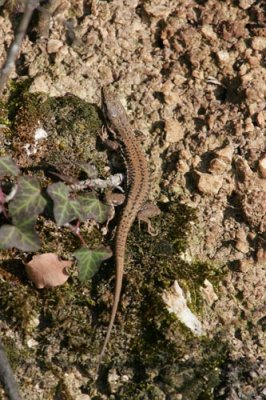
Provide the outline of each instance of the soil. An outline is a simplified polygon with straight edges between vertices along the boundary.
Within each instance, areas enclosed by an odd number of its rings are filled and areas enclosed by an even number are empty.
[[[230,1],[206,0],[146,0],[80,1],[56,0],[35,12],[18,60],[5,94],[7,99],[13,84],[30,80],[28,92],[32,94],[41,92],[50,97],[62,97],[70,93],[89,103],[101,105],[101,87],[111,85],[126,108],[133,128],[141,132],[141,139],[151,170],[151,200],[163,205],[179,204],[193,209],[196,217],[190,224],[188,241],[181,257],[187,262],[208,264],[221,273],[219,280],[212,283],[212,274],[208,274],[208,282],[201,282],[201,309],[199,317],[209,340],[220,341],[226,348],[223,357],[217,355],[218,378],[203,392],[196,385],[194,393],[184,391],[184,375],[175,375],[171,384],[171,370],[167,379],[151,368],[142,378],[126,369],[126,361],[120,369],[110,368],[103,373],[102,383],[91,393],[87,383],[89,372],[81,369],[77,360],[68,365],[57,364],[50,368],[38,364],[38,351],[34,354],[35,364],[26,370],[13,364],[25,398],[38,399],[163,399],[197,399],[262,400],[266,398],[266,342],[265,338],[266,236],[266,46],[265,4],[261,1],[249,0]],[[0,64],[4,63],[7,48],[12,41],[21,10],[12,8],[11,2],[0,2]],[[16,339],[17,351],[23,351],[25,345],[18,329],[6,320],[1,329],[8,336]],[[62,352],[68,351],[62,339],[59,345]],[[121,386],[131,386],[132,392],[122,390]],[[133,318],[128,307],[126,312],[127,318]],[[58,394],[50,394],[55,386]],[[0,279],[10,279],[8,274]],[[196,371],[204,377],[204,371]],[[51,365],[54,357],[50,354]]]

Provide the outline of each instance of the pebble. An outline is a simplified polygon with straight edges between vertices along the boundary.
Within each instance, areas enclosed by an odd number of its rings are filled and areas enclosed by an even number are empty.
[[[236,232],[236,239],[235,248],[242,253],[248,253],[250,249],[249,246],[249,244],[247,240],[247,235],[244,229],[240,227]]]
[[[226,162],[231,164],[234,152],[234,147],[232,145],[228,145],[223,148],[215,151],[216,158],[217,157],[218,157],[222,159]]]
[[[265,263],[266,259],[266,250],[262,248],[259,248],[256,254],[256,259],[258,263]]]
[[[63,45],[62,41],[55,39],[50,39],[47,44],[47,50],[48,54],[57,53],[58,51]]]
[[[258,166],[259,172],[262,178],[265,179],[266,179],[266,156],[264,157],[260,160],[259,159],[259,164]]]
[[[210,165],[208,171],[215,175],[220,175],[224,173],[228,168],[228,164],[224,162],[224,161],[217,158],[213,158],[215,159],[211,160]]]
[[[220,175],[213,175],[206,173],[201,173],[198,171],[196,171],[197,187],[200,192],[206,194],[212,195],[216,195],[219,191],[222,186],[223,182],[223,177]]]
[[[204,282],[204,286],[200,288],[201,293],[204,295],[207,302],[209,306],[212,306],[214,302],[215,302],[219,299],[218,298],[217,294],[216,294],[213,286],[209,280],[205,278]]]
[[[205,37],[212,40],[217,40],[217,36],[213,29],[211,25],[206,24],[202,26],[202,32]]]
[[[241,240],[237,240],[235,244],[235,248],[242,253],[246,254],[247,253],[249,252],[249,246],[247,241]]]
[[[266,119],[266,112],[262,111],[260,111],[257,115],[257,122],[260,127],[263,128],[265,127]]]
[[[181,140],[184,136],[184,129],[178,121],[173,119],[169,119],[171,120],[166,120],[165,123],[166,141],[169,143],[175,143]]]
[[[234,152],[234,147],[230,145],[228,145],[221,149],[215,151],[215,158],[210,162],[209,171],[210,172],[215,175],[221,175],[226,171],[228,171],[231,167],[232,160]]]
[[[239,7],[243,9],[244,10],[245,10],[251,7],[252,5],[255,1],[256,0],[240,0],[239,3]]]
[[[263,51],[266,47],[266,37],[260,36],[255,37],[252,41],[252,48],[255,50],[259,51]]]
[[[219,60],[221,63],[225,63],[229,62],[230,58],[230,57],[229,53],[225,50],[221,50],[217,52],[217,56]]]
[[[245,259],[243,259],[238,261],[238,268],[240,272],[245,273],[249,271],[254,265],[253,260]]]

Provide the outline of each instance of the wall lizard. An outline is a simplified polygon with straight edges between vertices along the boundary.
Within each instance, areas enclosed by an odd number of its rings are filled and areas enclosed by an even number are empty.
[[[103,106],[108,128],[114,136],[115,140],[120,144],[122,153],[126,163],[127,173],[127,196],[117,228],[115,240],[114,250],[116,270],[116,278],[114,296],[110,320],[102,349],[99,358],[97,372],[106,350],[114,323],[120,299],[124,269],[125,253],[128,234],[131,227],[147,196],[149,188],[149,175],[147,161],[138,141],[134,135],[124,108],[118,98],[105,86],[102,91],[103,95]]]

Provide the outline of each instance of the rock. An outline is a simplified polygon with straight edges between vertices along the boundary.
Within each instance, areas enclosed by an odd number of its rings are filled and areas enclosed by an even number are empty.
[[[227,171],[231,168],[231,164],[234,151],[234,147],[232,145],[228,145],[223,148],[215,151],[214,154],[215,154],[215,158],[210,162],[209,169],[208,169],[212,174],[217,175],[221,175],[226,171]]]
[[[262,248],[259,248],[256,254],[256,259],[258,263],[265,263],[266,259],[266,250]]]
[[[229,62],[230,58],[230,57],[229,53],[225,50],[221,50],[217,52],[217,56],[220,62],[221,63],[225,63]]]
[[[157,19],[166,19],[170,12],[170,7],[165,6],[158,4],[153,4],[153,2],[150,3],[152,4],[147,4],[145,3],[144,9],[145,11],[148,15]]]
[[[187,81],[187,78],[184,76],[179,74],[175,74],[173,81],[175,85],[180,86],[185,82]]]
[[[218,298],[217,294],[216,294],[212,284],[211,283],[208,279],[205,279],[204,282],[204,286],[200,288],[201,293],[203,294],[209,306],[212,306],[214,302],[215,302],[219,299]]]
[[[184,136],[184,129],[181,125],[177,120],[176,120],[173,119],[165,121],[165,123],[166,141],[169,143],[175,143],[182,139]]]
[[[253,260],[247,259],[243,259],[238,261],[238,270],[243,273],[245,273],[249,271],[254,265],[254,264]]]
[[[48,54],[57,53],[58,51],[63,45],[62,41],[54,39],[50,39],[47,44],[47,50]]]
[[[260,36],[256,36],[258,37],[253,38],[252,43],[252,48],[255,50],[259,51],[263,51],[266,47],[266,37]]]
[[[255,128],[252,122],[252,119],[251,118],[247,118],[245,122],[245,132],[253,132]]]
[[[177,104],[180,99],[180,95],[179,91],[175,88],[172,82],[168,81],[166,81],[162,86],[162,92],[164,96],[164,100],[166,104],[172,106]]]
[[[179,162],[177,164],[177,169],[180,174],[185,175],[188,171],[189,173],[189,166],[187,162],[183,160],[179,160]]]
[[[174,285],[172,287],[165,290],[162,295],[162,298],[165,303],[169,313],[174,313],[177,318],[188,328],[193,332],[195,336],[201,336],[205,335],[205,332],[201,322],[198,318],[188,307],[186,298],[182,289],[179,285],[177,281],[174,281]]]
[[[51,82],[50,78],[46,76],[41,74],[41,75],[35,77],[29,89],[29,93],[41,92],[45,93],[50,94],[50,90],[52,82]]]
[[[245,254],[249,252],[249,245],[247,241],[239,239],[240,240],[237,240],[235,244],[235,248],[242,253],[244,253]]]
[[[213,29],[211,25],[206,24],[202,26],[202,32],[204,36],[208,39],[215,40],[217,40],[217,36]]]
[[[239,3],[239,7],[243,9],[244,10],[245,10],[251,7],[251,5],[256,1],[254,0],[240,0]]]
[[[219,191],[222,186],[223,182],[223,177],[220,175],[213,175],[206,173],[201,173],[198,171],[196,171],[197,187],[200,192],[206,194],[212,195],[216,195]]]
[[[211,159],[210,165],[208,171],[215,175],[222,175],[227,169],[228,171],[228,164],[223,161],[223,160],[216,158],[212,160]]]
[[[266,112],[264,111],[260,111],[257,115],[257,122],[260,127],[263,128],[265,127],[266,119]]]
[[[216,151],[215,152],[216,157],[218,157],[231,164],[234,151],[234,147],[232,145],[228,145],[223,148]]]
[[[259,172],[262,178],[265,179],[266,179],[266,156],[264,157],[260,160],[259,159],[259,164],[258,166]]]

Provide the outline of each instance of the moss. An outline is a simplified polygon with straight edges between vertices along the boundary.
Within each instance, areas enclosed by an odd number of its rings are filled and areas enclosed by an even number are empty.
[[[80,240],[71,232],[69,228],[65,227],[58,227],[56,223],[52,219],[48,219],[46,214],[45,218],[44,216],[39,217],[37,225],[37,229],[41,242],[41,247],[40,251],[43,253],[48,252],[53,252],[57,254],[61,257],[67,259],[71,258],[74,251],[78,249],[81,245]],[[98,248],[102,243],[103,239],[99,230],[95,227],[88,230],[84,225],[80,229],[80,233],[90,248]],[[52,214],[50,214],[50,218],[51,218]]]
[[[59,384],[57,385],[55,394],[53,398],[53,399],[58,400],[75,400],[73,396],[70,393],[66,385],[63,380],[60,380]]]
[[[62,287],[42,291],[41,295],[43,304],[41,324],[42,328],[38,335],[38,339],[42,345],[42,354],[39,354],[46,366],[58,366],[64,370],[70,365],[77,364],[87,370],[89,364],[91,345],[89,338],[93,334],[91,316],[91,311],[93,304],[90,294],[91,282],[86,285],[82,285],[74,278]],[[59,352],[54,349],[61,349]]]
[[[113,365],[123,371],[126,365],[130,367],[131,374],[134,378],[121,386],[116,393],[117,398],[164,398],[161,394],[155,395],[160,389],[168,397],[180,392],[184,399],[212,399],[213,390],[219,383],[220,370],[225,358],[225,348],[222,342],[216,338],[212,340],[197,338],[171,314],[168,313],[162,300],[162,292],[173,284],[174,280],[178,281],[185,291],[191,293],[191,301],[189,306],[199,314],[201,310],[201,300],[200,287],[206,278],[210,279],[213,284],[221,279],[222,272],[213,265],[201,263],[190,264],[184,261],[181,256],[185,249],[191,220],[195,220],[195,212],[187,207],[177,204],[162,206],[162,213],[155,222],[160,231],[157,237],[148,236],[144,229],[140,232],[135,223],[128,241],[128,252],[124,282],[124,288],[118,320],[109,348],[112,356],[109,366]],[[124,305],[130,303],[130,308]],[[130,343],[127,336],[131,338]]]
[[[2,320],[19,334],[26,347],[29,336],[38,342],[37,350],[31,353],[31,367],[37,377],[39,367],[43,371],[53,371],[56,380],[61,379],[59,371],[63,371],[71,365],[77,365],[88,373],[91,363],[91,354],[98,352],[92,341],[93,332],[92,313],[94,302],[91,295],[92,282],[81,285],[77,278],[77,271],[72,270],[72,276],[63,287],[46,290],[37,290],[27,281],[22,263],[27,261],[27,257],[15,249],[2,252],[2,259],[7,259],[0,268],[3,278],[0,282],[0,304]],[[102,124],[97,107],[86,103],[74,96],[50,99],[44,94],[31,94],[27,92],[28,84],[16,86],[5,106],[5,112],[10,128],[9,137],[11,144],[5,151],[12,155],[24,172],[38,176],[44,188],[52,181],[47,172],[52,169],[51,164],[60,172],[70,176],[78,176],[80,170],[78,163],[93,160],[101,170],[107,163],[106,154],[96,150],[97,137]],[[41,252],[54,252],[69,259],[71,255],[81,244],[67,228],[56,226],[51,217],[51,211],[48,206],[43,216],[39,217],[37,227],[42,243]],[[49,140],[40,147],[37,155],[28,156],[25,152],[25,143],[33,143],[35,128],[41,126],[48,132]],[[90,247],[98,246],[103,240],[99,230],[94,226],[89,227],[84,224],[81,228],[81,233]],[[66,389],[59,383],[55,394],[64,393],[64,398],[68,398]],[[17,368],[24,372],[23,359],[17,357]],[[50,397],[51,387],[45,394]],[[12,358],[16,358],[15,350]]]
[[[11,88],[10,95],[6,103],[1,103],[0,121],[12,129],[8,134],[11,145],[7,149],[18,163],[20,167],[34,167],[35,169],[49,164],[63,169],[64,174],[68,174],[72,176],[79,171],[78,164],[83,161],[87,162],[92,160],[102,175],[105,175],[104,168],[107,162],[106,153],[100,152],[96,150],[96,144],[98,135],[101,129],[102,123],[101,114],[96,106],[88,103],[73,95],[68,95],[63,97],[49,98],[46,94],[40,93],[36,93],[32,94],[28,92],[31,83],[30,79],[23,82],[14,84]],[[35,154],[27,155],[25,148],[25,144],[34,145],[35,141],[34,136],[35,130],[41,126],[48,134],[48,140],[43,142]]]
[[[11,82],[10,87],[10,92],[9,97],[6,103],[5,102],[5,107],[8,113],[8,118],[10,126],[14,126],[15,119],[19,109],[23,106],[25,98],[28,94],[28,90],[30,86],[32,80],[28,79],[24,81],[15,82]]]
[[[111,341],[99,381],[104,386],[98,393],[111,393],[106,380],[108,368],[115,367],[132,378],[116,389],[116,398],[148,399],[173,398],[179,392],[184,400],[212,399],[213,390],[219,383],[220,370],[226,354],[224,346],[218,337],[212,340],[197,338],[172,315],[168,313],[162,300],[162,292],[177,280],[184,290],[191,295],[190,308],[200,315],[202,309],[200,286],[207,277],[214,285],[220,281],[222,272],[210,263],[188,263],[182,259],[190,231],[191,221],[195,221],[195,212],[184,205],[175,204],[161,205],[162,213],[154,222],[160,233],[155,237],[148,236],[144,227],[140,232],[136,222],[128,238],[128,250],[122,298]],[[25,335],[30,335],[39,343],[34,360],[42,371],[52,371],[58,384],[56,392],[68,398],[69,394],[61,384],[62,374],[72,366],[76,367],[87,377],[92,379],[97,358],[105,336],[104,324],[108,324],[113,296],[113,259],[103,264],[99,272],[92,281],[82,284],[77,279],[75,270],[64,286],[52,289],[36,290],[28,283],[22,274],[17,282],[9,277],[0,282],[0,305],[5,322]],[[48,173],[52,166],[63,175],[78,177],[79,171],[78,162],[91,160],[104,177],[107,155],[98,151],[97,136],[101,127],[101,116],[97,108],[72,95],[50,99],[42,95],[31,95],[26,91],[21,93],[17,89],[10,98],[9,106],[12,145],[9,150],[25,170],[39,176],[43,187],[52,180]],[[37,228],[42,240],[42,252],[55,252],[66,258],[79,246],[77,239],[65,228],[58,228],[53,221],[48,207],[45,214],[39,218]],[[49,139],[41,147],[36,156],[25,155],[24,143],[32,143],[34,131],[39,124],[49,133]],[[82,226],[82,233],[86,241],[93,247],[104,241],[98,229]],[[24,261],[21,253],[14,251],[9,253],[10,259],[15,256]],[[39,325],[32,326],[32,315],[39,319]],[[91,390],[89,382],[84,392]]]
[[[70,95],[65,97],[49,99],[50,106],[53,111],[53,119],[46,119],[45,124],[48,131],[52,133],[53,143],[49,146],[50,150],[48,159],[51,163],[66,162],[70,163],[71,173],[75,168],[75,163],[83,161],[93,160],[94,165],[99,168],[104,165],[102,161],[104,157],[103,153],[99,153],[96,149],[97,136],[101,129],[102,123],[98,109],[93,105],[89,104],[75,96]],[[56,143],[56,152],[53,150]]]
[[[34,292],[26,285],[19,281],[12,281],[12,277],[8,281],[2,280],[0,283],[0,305],[2,317],[8,324],[12,326],[24,336],[32,331],[32,321],[35,316],[38,316],[40,309],[40,305],[38,297],[38,293]],[[21,264],[17,268],[23,268]]]
[[[18,348],[15,340],[7,337],[3,337],[3,344],[5,351],[6,355],[8,358],[10,363],[13,370],[15,370],[23,363],[25,363],[25,360],[30,360],[31,355],[31,351],[24,348]]]

